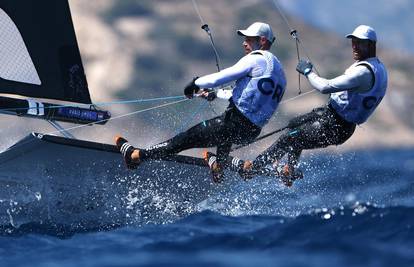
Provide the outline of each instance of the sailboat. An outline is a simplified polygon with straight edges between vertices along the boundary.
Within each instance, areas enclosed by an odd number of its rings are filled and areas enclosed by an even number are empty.
[[[97,109],[92,103],[71,17],[70,8],[67,0],[44,0],[40,1],[2,0],[0,4],[0,93],[9,95],[0,97],[0,105],[1,113],[22,117],[36,118],[49,121],[65,135],[59,136],[32,132],[0,154],[0,226],[12,229],[21,229],[25,225],[34,225],[57,229],[63,228],[72,231],[112,227],[139,222],[146,223],[160,214],[174,216],[178,215],[195,204],[203,200],[218,187],[212,183],[206,164],[199,158],[179,155],[163,160],[156,160],[145,162],[134,172],[126,169],[118,150],[112,145],[77,139],[64,131],[58,123],[62,121],[79,124],[92,124],[96,128],[108,121],[111,117],[108,111]],[[54,103],[43,102],[36,99],[70,102],[70,105],[58,105]]]

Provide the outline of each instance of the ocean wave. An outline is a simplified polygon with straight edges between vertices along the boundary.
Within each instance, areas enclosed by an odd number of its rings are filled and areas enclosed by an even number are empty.
[[[240,255],[256,252],[263,254],[256,258],[264,260],[263,265],[268,266],[282,265],[287,266],[330,266],[337,264],[341,266],[390,266],[394,264],[398,266],[405,266],[414,260],[412,249],[414,242],[414,208],[402,206],[388,207],[377,207],[371,204],[363,203],[356,203],[352,206],[329,209],[317,209],[296,217],[272,216],[259,215],[238,217],[226,216],[210,211],[205,211],[190,216],[176,223],[163,226],[163,231],[179,233],[180,239],[169,240],[163,237],[159,241],[144,245],[139,248],[149,252],[170,251],[195,255],[199,252],[205,250],[209,251],[213,250],[230,255],[235,252]],[[247,256],[243,266],[248,266],[252,263]],[[216,259],[213,264],[223,264],[225,260]],[[299,259],[294,255],[303,255]]]

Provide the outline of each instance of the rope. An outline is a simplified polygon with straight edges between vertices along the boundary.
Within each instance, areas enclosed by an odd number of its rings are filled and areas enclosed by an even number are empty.
[[[292,31],[293,28],[291,27],[287,18],[284,14],[284,13],[280,7],[277,1],[276,0],[272,0],[277,9],[288,28]]]
[[[190,100],[186,98],[181,100],[169,103],[164,104],[157,106],[145,109],[132,112],[113,117],[112,118],[94,122],[88,124],[65,128],[62,130],[53,131],[45,134],[47,135],[51,135],[59,133],[63,131],[69,131],[92,125],[97,124],[100,122],[108,121],[118,119],[124,117],[130,116],[132,115],[141,113],[159,108],[160,108],[176,104],[186,101]],[[31,139],[31,140],[17,144],[14,145],[14,147],[18,147],[26,145],[34,141],[34,139]]]
[[[199,107],[188,120],[181,125],[176,132],[176,134],[177,134],[181,133],[184,129],[188,128],[189,125],[192,120],[206,107],[209,102],[207,101],[206,100],[203,104],[199,105]]]
[[[205,23],[202,17],[197,4],[196,0],[192,0],[193,6],[199,18],[202,25],[201,28],[202,29],[208,34],[211,46],[213,50],[215,58],[217,70],[220,71],[220,57],[216,48],[214,40],[212,36],[212,34],[209,27],[207,23]],[[212,105],[209,102],[209,105],[213,112],[216,113],[216,112]],[[201,107],[200,110],[201,112]]]
[[[217,70],[220,71],[220,58],[218,53],[210,30],[208,24],[205,23],[202,17],[196,1],[192,0],[192,3],[195,10],[199,18],[202,25],[201,28],[202,29],[208,34],[211,46],[213,50],[215,58]],[[200,105],[200,106],[189,119],[183,122],[176,132],[179,133],[184,130],[197,115],[206,107],[206,103],[209,105],[211,110],[215,113],[216,113],[212,105],[208,102],[207,102],[201,105]]]
[[[182,99],[174,102],[164,104],[149,108],[128,113],[117,116],[107,119],[83,125],[66,128],[65,131],[69,131],[96,124],[100,122],[108,121],[130,116],[152,110],[176,104],[190,100],[181,96],[171,96],[169,97],[143,99],[129,100],[108,102],[98,103],[94,103],[94,106],[105,106],[119,104],[125,104],[149,102],[177,99]],[[276,0],[272,0],[282,18],[290,31],[290,34],[295,41],[298,60],[300,60],[299,47],[301,47],[309,61],[311,60],[305,48],[300,41],[297,34],[297,31],[291,27],[287,18],[282,10]],[[204,21],[199,10],[196,0],[192,0],[193,6],[202,24],[202,28],[209,35],[210,41],[215,57],[217,69],[220,71],[220,65],[219,67],[220,58],[218,53],[210,30],[208,26]],[[315,91],[315,89],[304,94],[301,93],[300,74],[299,77],[299,95],[281,102],[279,104],[284,104],[306,95]],[[258,141],[286,129],[288,127],[284,127],[257,138],[254,142]],[[188,122],[183,124],[181,127],[182,128],[192,120],[206,105],[205,102],[192,117]],[[47,107],[47,109],[66,107],[77,107],[73,105],[55,105]],[[27,110],[31,108],[9,108],[5,109],[0,109],[0,111],[21,110]],[[50,132],[47,134],[55,134],[63,131],[59,130]],[[314,65],[315,72],[319,74],[315,66]],[[234,150],[243,146],[234,148]]]
[[[202,25],[201,28],[206,31],[209,37],[212,48],[215,56],[217,69],[220,71],[220,67],[219,64],[220,58],[218,53],[210,30],[208,24],[206,24],[202,16],[196,0],[192,0],[193,7],[197,14],[199,18]],[[278,10],[285,23],[289,29],[292,37],[296,43],[297,59],[300,61],[299,44],[304,51],[310,61],[309,55],[308,57],[305,49],[298,38],[297,31],[291,27],[287,18],[282,10],[276,0],[272,0]],[[179,128],[178,132],[181,132],[192,120],[195,117],[201,112],[208,102],[203,103],[205,104],[200,105],[199,109],[195,112],[193,116],[185,122]],[[283,101],[279,104],[283,104],[294,100],[300,97],[311,93],[315,91],[315,89],[304,94],[302,94],[300,80],[300,73],[299,75],[299,95]],[[170,104],[166,104],[136,112],[125,114],[121,116],[111,118],[109,120],[118,118],[128,116],[139,113],[149,110],[159,108]],[[273,132],[265,135],[264,137],[260,137],[257,141],[276,133],[281,130],[277,130]],[[70,130],[75,129],[86,126],[88,125],[81,125],[66,129],[66,130]],[[183,101],[178,101],[171,104],[182,102]],[[159,98],[164,100],[165,98]],[[127,103],[124,100],[123,103]],[[189,100],[185,99],[183,100]]]
[[[303,94],[296,96],[280,102],[280,105],[283,104],[290,102],[296,99],[306,95],[312,93],[316,91],[316,89],[314,89],[312,90],[307,92]]]
[[[254,143],[271,136],[284,130],[290,127],[286,126],[281,128],[280,128],[261,136],[255,139],[255,140],[248,144],[245,144],[239,145],[231,149],[231,151],[234,151],[241,148]],[[308,94],[312,93],[316,91],[316,89],[314,89],[310,91],[305,93],[288,99],[280,102],[280,105],[285,104],[289,102],[293,101]]]
[[[63,130],[68,131],[92,125],[97,124],[100,122],[109,121],[125,117],[130,116],[152,110],[168,106],[180,103],[186,101],[190,100],[186,98],[181,100],[169,103],[164,104],[149,108],[128,113],[117,116],[107,119],[94,122],[88,124],[80,125],[72,127],[66,128]],[[48,133],[49,134],[53,134],[61,132],[62,131],[55,131]]]
[[[197,4],[195,0],[192,0],[193,6],[199,18],[202,25],[206,24],[205,23],[202,17]]]
[[[169,100],[178,99],[182,99],[186,97],[181,95],[182,96],[174,96],[155,98],[144,99],[126,100],[108,102],[94,103],[91,105],[96,106],[105,106],[121,104],[132,104],[139,103],[152,102]],[[15,107],[17,108],[12,108],[0,109],[0,112],[14,111],[23,110],[37,109],[37,107],[29,107],[25,108]],[[79,107],[79,105],[51,105],[53,106],[44,107],[44,109],[56,109],[66,107]]]
[[[107,119],[87,124],[72,127],[64,129],[66,131],[77,129],[95,124],[101,122],[113,120],[151,110],[164,107],[169,105],[178,104],[189,99],[184,99],[178,101],[162,105],[157,106],[142,110],[125,114]],[[92,104],[95,106],[105,106],[119,104],[125,104],[138,103],[158,101],[176,99],[181,99],[185,96],[172,96],[168,97],[145,99],[130,100],[96,103]],[[202,17],[197,4],[195,0],[192,0],[193,5],[196,12],[202,24],[202,29],[206,31],[209,36],[210,40],[215,56],[217,69],[220,71],[219,63],[220,59],[210,30],[207,25],[204,21]],[[29,107],[27,108],[14,108],[0,109],[0,111],[10,111],[25,110],[34,109],[38,107]],[[45,109],[55,109],[65,107],[78,107],[75,105],[54,105],[52,106],[45,107]],[[194,117],[207,105],[203,104],[195,114],[192,118],[191,118],[180,127],[181,128],[189,124],[193,117]],[[54,134],[62,131],[53,131],[48,134]]]
[[[300,40],[298,34],[296,30],[291,27],[289,22],[283,11],[277,1],[278,0],[272,0],[273,3],[277,9],[280,15],[284,21],[288,28],[290,32],[290,34],[295,41],[296,43],[296,47],[297,51],[298,61],[300,60],[299,55],[299,45],[303,51],[304,52],[306,57],[309,61],[313,62],[310,57],[306,49]],[[316,73],[319,75],[319,71],[317,70],[316,66],[313,66]],[[300,73],[299,76],[299,90],[301,93],[300,86]]]
[[[252,142],[248,144],[247,145],[249,145],[259,141],[268,137],[272,135],[280,132],[290,127],[286,126],[285,126],[283,127],[278,129],[264,135],[257,138]],[[244,144],[242,144],[235,147],[230,150],[232,152],[239,149],[245,147],[246,145]]]
[[[221,60],[215,45],[214,40],[212,36],[211,32],[207,23],[205,23],[202,17],[197,4],[196,0],[192,0],[193,6],[199,18],[202,25],[201,28],[208,34],[210,41],[211,46],[213,50],[215,57],[217,70],[220,71],[220,64],[219,64]]]

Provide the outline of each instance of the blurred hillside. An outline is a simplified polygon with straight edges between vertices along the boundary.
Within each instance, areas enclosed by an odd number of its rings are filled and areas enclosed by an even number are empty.
[[[201,23],[191,1],[181,0],[124,0],[120,1],[110,0],[88,1],[70,0],[73,18],[92,96],[95,102],[181,95],[183,86],[194,76],[207,74],[216,71],[214,57],[207,34],[200,29]],[[235,63],[244,54],[241,47],[242,39],[235,33],[239,29],[244,28],[256,21],[265,21],[271,24],[276,35],[276,45],[272,50],[282,62],[288,75],[288,91],[284,96],[285,101],[298,95],[298,78],[295,68],[297,59],[295,43],[289,35],[290,31],[282,19],[271,1],[239,0],[197,0],[202,19],[210,25],[220,58],[221,67],[226,67]],[[414,145],[413,128],[414,92],[411,88],[414,81],[414,57],[401,52],[384,49],[383,43],[379,43],[378,54],[389,70],[389,85],[387,95],[375,114],[369,122],[358,128],[356,134],[341,149],[375,146],[399,146]],[[211,107],[200,100],[192,100],[185,103],[142,115],[137,115],[127,120],[114,122],[118,130],[135,137],[138,144],[144,146],[157,142],[205,118],[209,118],[222,111],[226,107],[226,102],[216,101]],[[289,24],[298,31],[303,45],[323,77],[332,77],[341,73],[352,63],[352,54],[349,40],[326,31],[322,31],[308,25],[298,18],[288,16]],[[285,102],[264,132],[283,126],[287,119],[299,113],[307,112],[318,105],[326,102],[327,97],[313,92]],[[139,107],[130,107],[113,106],[110,110],[115,115],[125,112],[139,109]],[[304,93],[311,90],[306,80],[302,78],[301,83]],[[269,145],[270,140],[259,144],[260,149]],[[354,24],[350,23],[347,31],[353,31]],[[346,16],[352,22],[352,13]]]

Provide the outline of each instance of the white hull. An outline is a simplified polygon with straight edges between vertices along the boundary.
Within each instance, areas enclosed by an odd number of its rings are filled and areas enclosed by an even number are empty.
[[[120,155],[114,146],[51,136],[44,136],[34,133],[20,141],[0,155],[0,225],[16,228],[26,224],[45,225],[49,227],[64,227],[74,231],[114,227],[121,225],[154,222],[159,223],[189,212],[194,205],[205,199],[220,186],[213,184],[208,170],[199,159],[182,156],[170,161],[151,161],[141,164],[137,170],[131,171],[126,169]],[[191,165],[178,161],[195,161]]]

